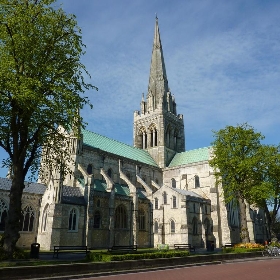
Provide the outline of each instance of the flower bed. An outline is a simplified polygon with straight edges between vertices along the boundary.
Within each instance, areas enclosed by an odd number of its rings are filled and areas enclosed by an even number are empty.
[[[225,248],[223,249],[223,253],[243,253],[247,252],[260,251],[264,249],[264,246],[262,244],[254,243],[240,243],[233,246],[235,247],[232,248]]]

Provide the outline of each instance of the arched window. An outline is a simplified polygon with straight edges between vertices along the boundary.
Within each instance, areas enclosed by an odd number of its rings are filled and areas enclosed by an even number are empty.
[[[124,229],[128,228],[127,227],[127,213],[125,207],[123,205],[119,205],[116,209],[115,214],[115,228]]]
[[[173,177],[171,180],[171,184],[172,188],[176,188],[176,181]]]
[[[139,217],[139,230],[145,230],[145,213],[143,209],[140,209],[138,213]]]
[[[143,149],[146,149],[148,144],[147,141],[147,132],[145,127],[141,127],[139,130],[139,135],[138,133],[139,137],[138,137],[140,144],[139,142],[139,147]]]
[[[174,150],[177,150],[178,146],[178,132],[179,131],[175,130],[174,135]]]
[[[166,192],[163,192],[163,204],[167,204],[167,196]]]
[[[198,233],[198,222],[196,217],[194,217],[192,221],[192,231],[193,235],[197,235]]]
[[[171,131],[170,126],[168,126],[166,132],[166,146],[169,147],[170,147],[171,143],[170,144],[171,140]]]
[[[159,222],[155,221],[154,226],[154,233],[156,233],[157,235],[158,231],[158,223]]]
[[[47,231],[48,218],[49,212],[49,205],[47,204],[44,209],[42,217],[41,230],[41,232],[43,232]]]
[[[172,219],[170,222],[170,225],[171,233],[175,233],[175,223]]]
[[[155,198],[154,202],[155,200],[155,209],[158,209],[158,198]]]
[[[109,177],[112,178],[112,169],[108,169],[108,173],[107,171]]]
[[[87,173],[90,175],[92,175],[93,171],[93,167],[90,163],[87,167]]]
[[[72,208],[69,213],[69,217],[68,230],[71,231],[77,231],[78,229],[78,213],[77,209],[73,208]]]
[[[206,235],[212,234],[211,233],[211,229],[210,222],[208,218],[207,217],[204,221],[205,236]]]
[[[144,149],[148,148],[147,147],[147,133],[146,133],[143,135],[144,139]]]
[[[5,229],[5,221],[8,215],[8,207],[4,200],[0,199],[0,231],[4,231]]]
[[[195,188],[199,188],[200,187],[200,183],[199,176],[195,175]]]
[[[176,196],[173,196],[172,199],[172,204],[173,208],[177,208],[177,203]]]
[[[100,211],[96,211],[94,215],[94,219],[93,228],[100,228],[101,226],[101,216]]]
[[[157,132],[156,125],[154,124],[152,124],[149,129],[150,133],[150,147],[154,147],[157,146]]]
[[[33,229],[35,215],[34,211],[31,206],[27,206],[22,210],[21,215],[21,231],[32,231]]]

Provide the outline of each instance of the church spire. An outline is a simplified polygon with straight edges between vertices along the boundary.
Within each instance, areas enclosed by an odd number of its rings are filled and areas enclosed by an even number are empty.
[[[160,108],[163,106],[163,102],[166,98],[167,92],[169,91],[168,84],[164,60],[162,47],[161,42],[157,15],[156,17],[155,28],[153,44],[151,64],[150,69],[150,73],[148,89],[148,110],[153,112],[156,108]]]

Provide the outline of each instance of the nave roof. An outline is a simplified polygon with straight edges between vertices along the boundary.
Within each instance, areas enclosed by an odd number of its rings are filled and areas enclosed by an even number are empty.
[[[86,130],[82,130],[83,138],[83,142],[84,144],[97,149],[119,156],[146,164],[158,167],[157,163],[154,160],[148,152],[142,149],[137,148],[118,141],[114,140],[91,131]]]

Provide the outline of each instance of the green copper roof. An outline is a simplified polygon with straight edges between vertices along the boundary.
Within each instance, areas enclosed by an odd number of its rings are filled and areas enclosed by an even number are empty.
[[[115,194],[120,195],[126,196],[130,196],[130,191],[128,186],[116,183],[115,185],[114,183],[115,190]],[[94,190],[102,192],[107,192],[107,186],[106,182],[101,181],[101,180],[96,179],[94,180],[94,184],[93,186]],[[140,190],[138,190],[138,197],[141,198],[146,198],[145,194]]]
[[[172,160],[168,167],[173,167],[182,165],[189,164],[197,162],[209,160],[209,151],[210,147],[204,147],[206,148],[202,148],[188,151],[176,154]]]
[[[154,166],[158,166],[154,160],[147,151],[137,148],[128,145],[120,142],[90,131],[86,130],[82,130],[83,138],[83,143],[94,148],[95,148],[120,156],[146,164]]]

